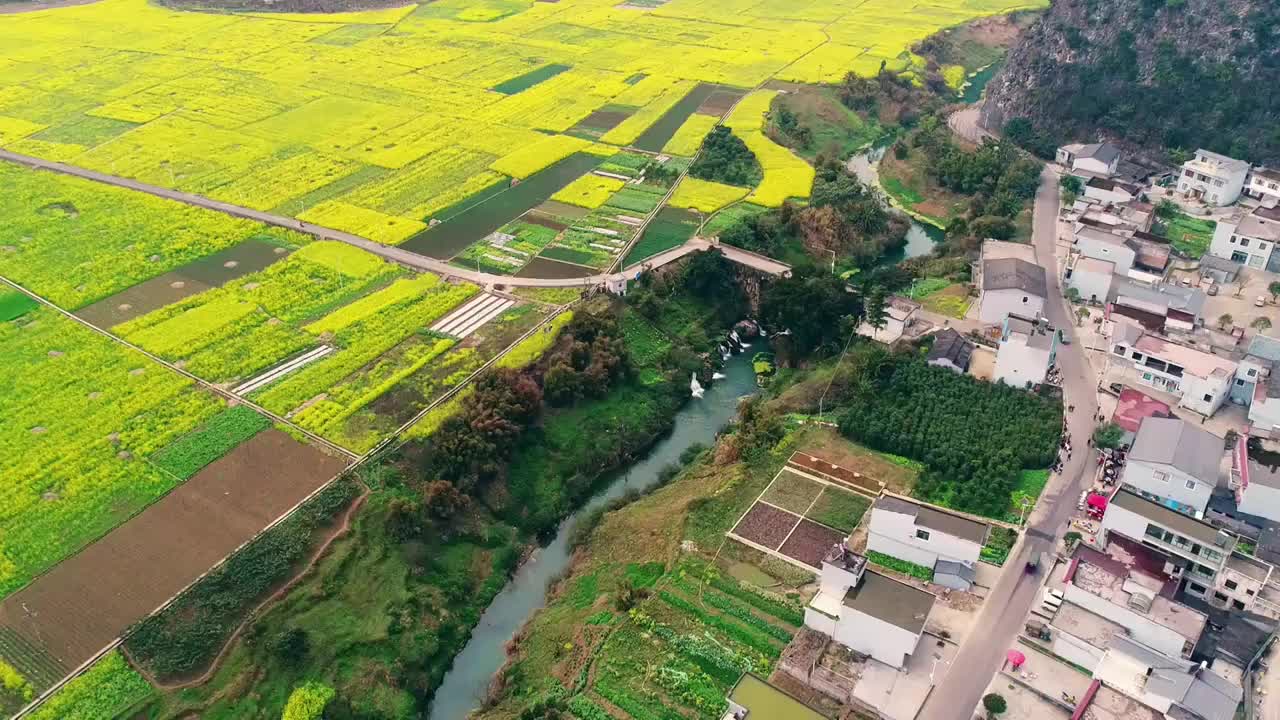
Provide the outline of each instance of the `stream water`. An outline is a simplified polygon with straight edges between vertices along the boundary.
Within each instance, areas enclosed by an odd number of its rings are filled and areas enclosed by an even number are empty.
[[[544,605],[548,583],[563,572],[571,560],[568,539],[575,522],[632,488],[647,489],[656,483],[663,468],[678,461],[680,454],[694,444],[712,445],[716,435],[735,415],[741,398],[757,391],[751,358],[755,353],[766,348],[764,341],[757,339],[743,352],[730,358],[721,371],[725,376],[707,388],[702,399],[692,399],[676,414],[672,431],[656,443],[642,458],[628,468],[611,474],[599,492],[560,525],[554,539],[523,564],[481,617],[467,645],[457,657],[436,693],[429,717],[433,720],[462,720],[469,711],[479,706],[492,677],[506,660],[505,645],[533,613]]]
[[[938,228],[926,225],[908,217],[910,224],[906,237],[906,244],[900,249],[886,253],[880,261],[885,264],[895,264],[905,259],[929,254],[943,238],[943,233]],[[888,137],[849,159],[846,164],[848,169],[852,172],[864,183],[880,189],[878,165],[892,142],[892,138]]]

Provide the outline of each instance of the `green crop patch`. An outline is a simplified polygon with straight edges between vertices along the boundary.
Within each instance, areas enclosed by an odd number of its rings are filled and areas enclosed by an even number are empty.
[[[238,405],[227,409],[212,418],[202,426],[158,451],[152,458],[152,462],[163,469],[184,479],[192,477],[202,468],[225,455],[241,443],[271,426],[271,421],[248,406]]]
[[[38,306],[37,301],[22,293],[15,291],[0,291],[0,322],[6,322],[20,317]]]
[[[493,91],[509,95],[517,94],[557,75],[570,69],[569,65],[555,64],[549,64],[505,81],[492,87]]]

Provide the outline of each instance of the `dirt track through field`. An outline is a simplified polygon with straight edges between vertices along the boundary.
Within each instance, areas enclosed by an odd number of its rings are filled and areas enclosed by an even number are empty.
[[[0,603],[0,627],[9,628],[68,667],[78,667],[116,639],[135,622],[141,620],[346,467],[348,461],[327,455],[272,428],[250,439],[127,522]]]

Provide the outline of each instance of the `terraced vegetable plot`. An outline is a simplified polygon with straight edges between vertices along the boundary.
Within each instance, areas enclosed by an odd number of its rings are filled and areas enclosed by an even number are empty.
[[[412,9],[346,13],[332,16],[179,12],[142,0],[104,0],[63,10],[5,16],[0,36],[0,142],[5,148],[264,209],[276,208],[389,243],[402,242],[443,211],[507,178],[524,178],[575,152],[610,153],[615,146],[635,144],[659,151],[694,111],[714,115],[733,100],[728,89],[756,87],[772,78],[802,82],[837,81],[850,69],[871,77],[884,65],[893,72],[915,72],[906,48],[943,27],[1029,5],[1025,0],[950,0],[907,6],[888,0],[845,0],[781,8],[767,3],[738,7],[678,0],[652,12],[572,0],[551,4],[444,1]],[[762,143],[756,151],[773,176],[756,193],[768,205],[796,191],[803,179]],[[80,302],[102,296],[86,287]]]
[[[832,482],[815,480],[784,466],[730,532],[729,536],[774,553],[815,570],[820,569],[822,559],[832,547],[848,536],[857,526],[872,503],[872,498],[846,489]]]
[[[575,716],[592,720],[613,717],[602,709],[610,705],[639,720],[675,718],[720,719],[726,708],[725,695],[742,673],[748,671],[767,676],[784,648],[803,621],[803,609],[796,601],[749,587],[696,562],[688,561],[655,580],[644,580],[637,569],[635,587],[652,587],[651,596],[623,618],[606,609],[591,621],[607,638],[585,658],[568,657],[563,673],[589,662],[588,684],[569,701]],[[581,585],[593,579],[587,576],[577,581]]]

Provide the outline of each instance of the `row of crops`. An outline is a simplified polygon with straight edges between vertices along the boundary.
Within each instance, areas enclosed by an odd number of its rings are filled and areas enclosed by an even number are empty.
[[[608,156],[624,146],[645,144],[698,85],[754,88],[773,78],[803,82],[838,80],[849,68],[867,75],[913,64],[905,49],[936,31],[978,17],[1045,2],[1021,0],[947,0],[905,7],[890,0],[841,0],[785,6],[681,0],[648,11],[578,0],[563,0],[553,6],[495,0],[445,0],[399,11],[297,16],[179,12],[145,0],[105,0],[60,11],[7,17],[0,31],[0,147],[330,225],[387,243],[403,242],[472,194],[527,177],[578,151]],[[745,138],[767,169],[786,177],[788,161],[757,135]],[[764,204],[779,203],[791,180],[767,181],[755,199]],[[700,125],[678,135],[669,153],[689,153]],[[586,137],[569,134],[594,116],[597,130]]]
[[[658,565],[656,576],[648,566],[627,569],[629,582],[648,597],[625,613],[602,611],[588,620],[588,624],[609,626],[608,637],[591,654],[589,671],[584,668],[579,692],[570,701],[570,708],[579,718],[607,718],[606,705],[618,708],[636,720],[673,720],[680,718],[720,719],[727,708],[725,696],[744,671],[768,676],[782,651],[803,623],[803,608],[793,600],[745,585],[699,562],[688,560],[664,575]],[[569,603],[594,601],[589,587],[595,579],[589,575],[578,579],[568,598]]]

